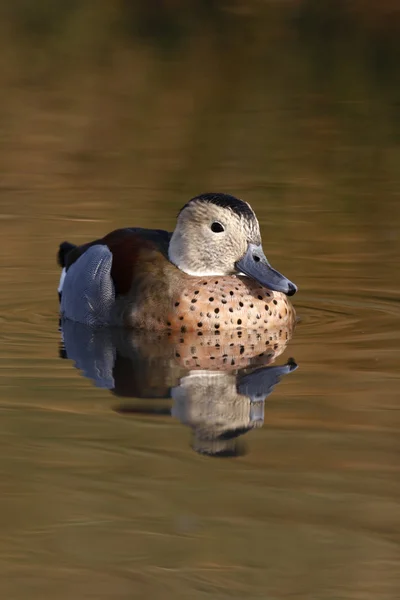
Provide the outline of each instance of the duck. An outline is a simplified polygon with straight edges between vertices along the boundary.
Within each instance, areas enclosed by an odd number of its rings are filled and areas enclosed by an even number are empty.
[[[153,331],[190,332],[219,332],[228,330],[247,329],[266,331],[272,328],[292,326],[295,320],[295,311],[289,299],[297,292],[297,286],[270,265],[263,251],[259,222],[249,203],[229,194],[221,193],[203,193],[189,200],[178,213],[175,229],[172,233],[163,230],[130,227],[114,230],[103,237],[81,245],[64,242],[60,244],[57,256],[59,265],[62,269],[58,291],[60,303],[60,317],[92,327],[116,326]]]

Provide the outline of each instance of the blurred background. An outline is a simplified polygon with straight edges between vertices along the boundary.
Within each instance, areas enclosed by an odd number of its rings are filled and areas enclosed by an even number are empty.
[[[3,598],[239,598],[397,599],[400,594],[399,372],[400,300],[400,2],[394,0],[72,0],[16,0],[0,3],[0,405],[2,412],[0,467],[0,588]],[[206,191],[228,192],[249,201],[259,217],[266,253],[272,264],[300,287],[293,299],[300,321],[285,357],[293,356],[299,366],[269,397],[264,426],[246,435],[247,452],[225,460],[203,456],[190,449],[190,431],[170,416],[126,418],[112,410],[117,400],[79,375],[70,361],[59,359],[56,249],[61,240],[83,243],[122,225],[173,229],[178,210],[190,197]]]

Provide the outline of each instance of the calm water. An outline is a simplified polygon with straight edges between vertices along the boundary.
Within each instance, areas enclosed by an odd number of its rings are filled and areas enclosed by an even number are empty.
[[[8,91],[1,100],[0,288],[0,410],[0,592],[5,599],[135,598],[293,598],[394,600],[400,596],[400,351],[400,233],[398,88],[389,82],[384,90],[369,73],[344,61],[331,76],[321,80],[308,53],[301,57],[290,47],[279,69],[264,56],[249,62],[251,49],[243,54],[203,42],[165,62],[145,48],[117,52],[111,66],[71,65],[61,76],[43,71],[39,57],[33,61],[33,72],[44,77],[33,84],[2,64],[2,77]],[[249,370],[249,337],[240,371],[212,369],[206,359],[203,374],[194,376],[174,355],[169,342],[120,333],[96,338],[86,331],[65,330],[63,346],[58,326],[56,249],[60,241],[84,242],[124,224],[173,229],[177,211],[191,196],[207,190],[226,191],[250,201],[259,216],[266,253],[273,265],[296,283],[300,291],[293,299],[300,320],[292,340]]]

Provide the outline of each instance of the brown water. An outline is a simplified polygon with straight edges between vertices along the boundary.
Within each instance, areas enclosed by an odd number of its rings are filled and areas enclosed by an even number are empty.
[[[0,236],[2,240],[0,306],[1,373],[0,530],[0,593],[4,599],[137,598],[292,598],[393,600],[400,597],[400,292],[400,235],[398,87],[393,80],[378,81],[368,61],[344,60],[340,52],[322,77],[317,53],[277,34],[262,54],[255,45],[223,44],[198,37],[165,60],[147,44],[115,50],[105,65],[84,49],[59,71],[37,50],[27,71],[23,45],[2,64],[1,137]],[[186,369],[160,356],[160,347],[139,339],[95,342],[96,364],[80,337],[70,359],[61,359],[56,290],[59,274],[54,255],[60,241],[84,242],[124,224],[173,229],[177,210],[194,194],[210,190],[227,191],[249,200],[259,216],[266,253],[272,264],[300,286],[293,301],[300,319],[293,340],[270,367],[295,359],[298,369],[284,375],[265,403],[243,399],[225,406],[225,393],[244,382],[243,373],[206,374],[193,388]],[[78,353],[92,380],[73,367]],[[106,371],[118,345],[118,371]],[[263,391],[276,381],[274,375],[263,373]],[[224,459],[211,455],[222,450],[228,455]]]

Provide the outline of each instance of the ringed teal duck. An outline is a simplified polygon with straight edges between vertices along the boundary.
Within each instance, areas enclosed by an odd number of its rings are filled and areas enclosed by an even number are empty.
[[[179,212],[174,232],[136,228],[118,229],[97,240],[78,246],[65,242],[60,245],[58,259],[62,272],[59,288],[61,317],[92,326],[112,325],[153,330],[194,331],[213,331],[243,328],[248,329],[267,330],[278,325],[291,325],[295,318],[295,312],[287,297],[298,291],[294,284],[270,266],[262,248],[259,224],[254,212],[248,203],[226,194],[208,193],[192,198]]]

